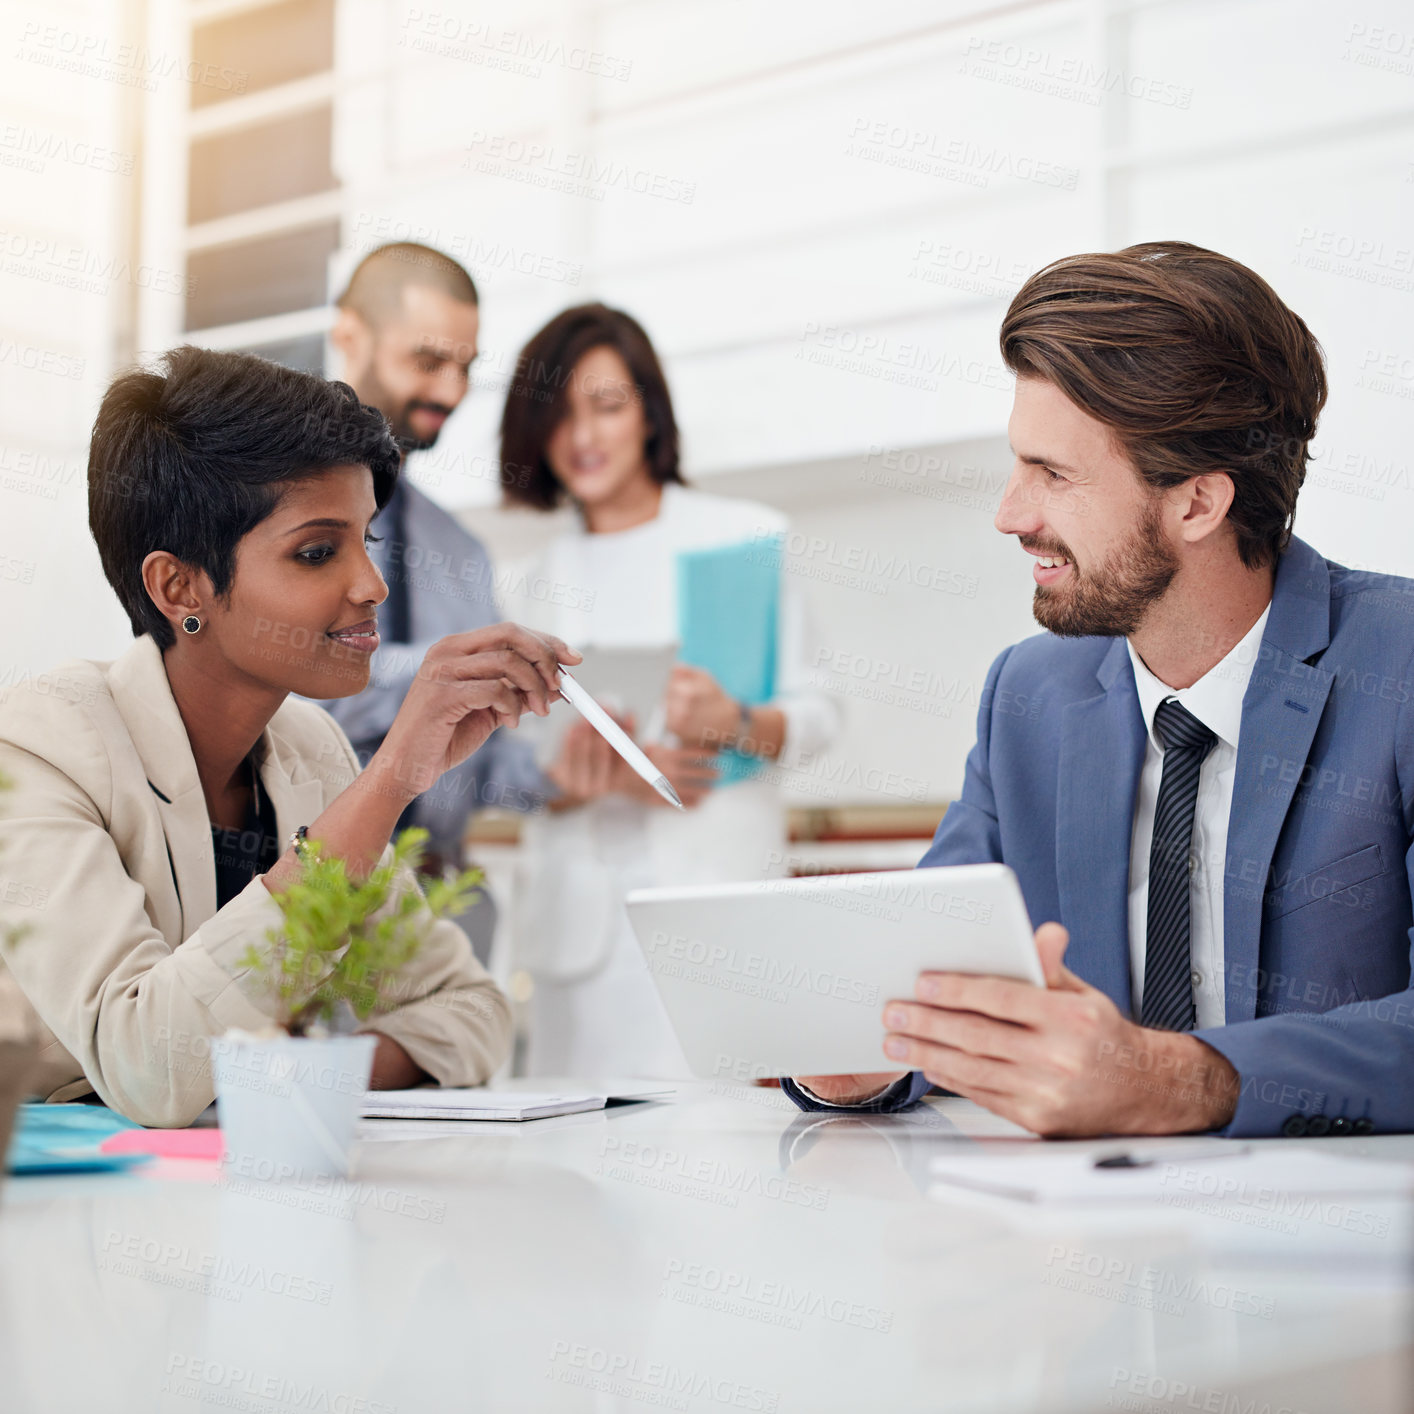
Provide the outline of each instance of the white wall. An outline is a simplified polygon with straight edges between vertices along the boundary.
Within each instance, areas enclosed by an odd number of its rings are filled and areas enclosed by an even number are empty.
[[[938,798],[955,793],[973,728],[970,702],[996,649],[1030,630],[1026,568],[991,528],[1009,397],[994,340],[1007,299],[1028,272],[1065,253],[1172,236],[1211,245],[1255,266],[1312,326],[1330,354],[1331,396],[1297,527],[1330,554],[1358,564],[1414,573],[1408,526],[1414,488],[1402,428],[1414,387],[1414,354],[1406,329],[1413,306],[1414,17],[1399,3],[1338,7],[1312,0],[1187,0],[1004,5],[666,4],[629,0],[580,21],[618,78],[589,79],[545,63],[533,74],[486,73],[498,43],[520,56],[557,22],[553,6],[526,22],[505,9],[444,6],[441,35],[390,19],[383,97],[406,118],[380,181],[417,180],[397,201],[410,222],[486,255],[486,381],[418,471],[512,560],[536,538],[524,518],[490,512],[499,385],[521,341],[557,307],[598,296],[641,317],[667,358],[693,478],[789,508],[803,536],[956,567],[976,595],[851,591],[801,575],[821,627],[815,655],[843,670],[850,727],[837,753],[883,772],[906,766]],[[497,244],[545,257],[542,277],[496,274]],[[566,193],[572,154],[592,157],[605,175]],[[962,495],[970,462],[993,474]],[[808,802],[821,783],[801,781],[796,798]]]
[[[953,567],[976,594],[850,591],[804,576],[829,662],[927,688],[889,704],[852,684],[844,755],[884,772],[904,764],[938,798],[955,792],[973,726],[950,684],[978,683],[994,651],[1028,629],[1026,568],[989,525],[1009,398],[994,339],[1007,298],[1028,272],[1060,254],[1167,236],[1207,243],[1255,266],[1312,326],[1330,355],[1331,396],[1297,527],[1328,553],[1358,564],[1414,573],[1407,415],[1414,392],[1414,163],[1414,16],[1395,0],[1181,0],[1026,3],[662,0],[405,5],[398,0],[340,0],[336,143],[348,253],[330,280],[383,239],[423,239],[461,257],[483,286],[484,354],[473,395],[414,473],[446,504],[463,510],[508,560],[528,553],[546,526],[492,511],[499,393],[519,345],[564,305],[600,296],[639,315],[667,358],[693,479],[788,507],[801,534]],[[5,495],[29,545],[41,528],[59,548],[43,630],[24,640],[26,652],[102,651],[123,636],[83,570],[78,510]],[[0,416],[31,439],[54,427],[72,453],[92,399],[92,384],[18,379],[0,365]],[[151,97],[144,250],[170,251],[181,174],[159,158],[173,118]],[[99,306],[47,308],[33,286],[4,315],[51,340],[109,337]],[[96,178],[62,199],[0,172],[25,219],[63,223],[108,210]],[[61,97],[42,71],[13,64],[35,109],[110,121],[97,85]],[[144,296],[143,346],[167,342],[175,312]],[[153,0],[153,25],[171,25],[178,0]],[[927,450],[932,472],[908,471]]]
[[[105,584],[87,528],[85,464],[90,422],[115,360],[128,345],[140,289],[181,276],[145,267],[136,257],[131,224],[141,165],[137,121],[144,86],[165,81],[137,57],[131,6],[88,0],[7,4],[0,22],[4,102],[0,134],[0,519],[0,684],[39,672],[66,655],[108,656],[128,639],[126,620]]]

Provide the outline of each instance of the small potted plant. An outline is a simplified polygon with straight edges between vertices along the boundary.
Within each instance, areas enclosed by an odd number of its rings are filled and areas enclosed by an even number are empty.
[[[265,1180],[346,1174],[376,1045],[374,1035],[354,1033],[359,1026],[396,1005],[399,974],[418,952],[428,919],[461,913],[475,900],[481,873],[469,870],[450,880],[435,880],[394,897],[396,877],[419,864],[427,831],[409,828],[397,838],[390,859],[360,880],[350,879],[343,859],[324,856],[314,840],[302,850],[300,878],[275,897],[282,915],[282,927],[268,931],[266,948],[251,945],[240,962],[267,985],[277,1005],[270,1029],[262,1033],[230,1032],[212,1042],[213,1073],[227,1160],[242,1176]]]

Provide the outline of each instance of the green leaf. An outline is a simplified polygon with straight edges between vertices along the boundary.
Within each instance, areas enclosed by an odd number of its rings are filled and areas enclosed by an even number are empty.
[[[416,955],[431,921],[464,911],[476,899],[483,876],[479,870],[465,871],[452,881],[432,880],[424,897],[414,878],[429,832],[413,827],[396,837],[389,860],[375,867],[363,881],[350,880],[344,860],[324,857],[318,841],[310,841],[300,858],[300,877],[274,898],[281,911],[282,927],[268,931],[271,946],[264,954],[251,947],[240,961],[272,988],[282,1023],[296,1035],[317,1020],[330,1021],[342,1002],[362,1021],[407,999],[406,990],[398,988],[398,975]]]

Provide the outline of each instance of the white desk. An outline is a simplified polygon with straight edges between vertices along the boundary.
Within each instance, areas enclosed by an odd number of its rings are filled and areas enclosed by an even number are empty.
[[[915,1119],[839,1120],[798,1114],[776,1091],[702,1085],[684,1087],[678,1101],[519,1125],[463,1126],[451,1137],[364,1143],[356,1178],[328,1192],[240,1184],[207,1164],[163,1161],[133,1174],[9,1180],[0,1203],[0,1406],[9,1414],[171,1414],[237,1409],[265,1414],[441,1414],[464,1410],[906,1411],[1239,1410],[1407,1410],[1412,1218],[1407,1203],[1355,1199],[1374,1235],[1315,1218],[1249,1220],[1138,1207],[1090,1213],[963,1196],[945,1203],[925,1197],[927,1157],[968,1143],[1015,1144],[1020,1132],[961,1101],[936,1102]],[[1108,1282],[1073,1280],[1073,1268],[1161,1269],[1188,1295],[1155,1304],[1132,1274]],[[1414,1138],[1318,1140],[1333,1152],[1414,1160]]]

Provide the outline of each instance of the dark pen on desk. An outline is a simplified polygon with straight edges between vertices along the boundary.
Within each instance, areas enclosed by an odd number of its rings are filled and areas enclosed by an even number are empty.
[[[1092,1166],[1097,1169],[1127,1169],[1144,1168],[1169,1163],[1203,1159],[1217,1159],[1242,1156],[1250,1153],[1250,1147],[1245,1145],[1223,1146],[1198,1149],[1183,1149],[1176,1151],[1155,1151],[1143,1154],[1124,1152],[1113,1153],[1094,1160]]]

